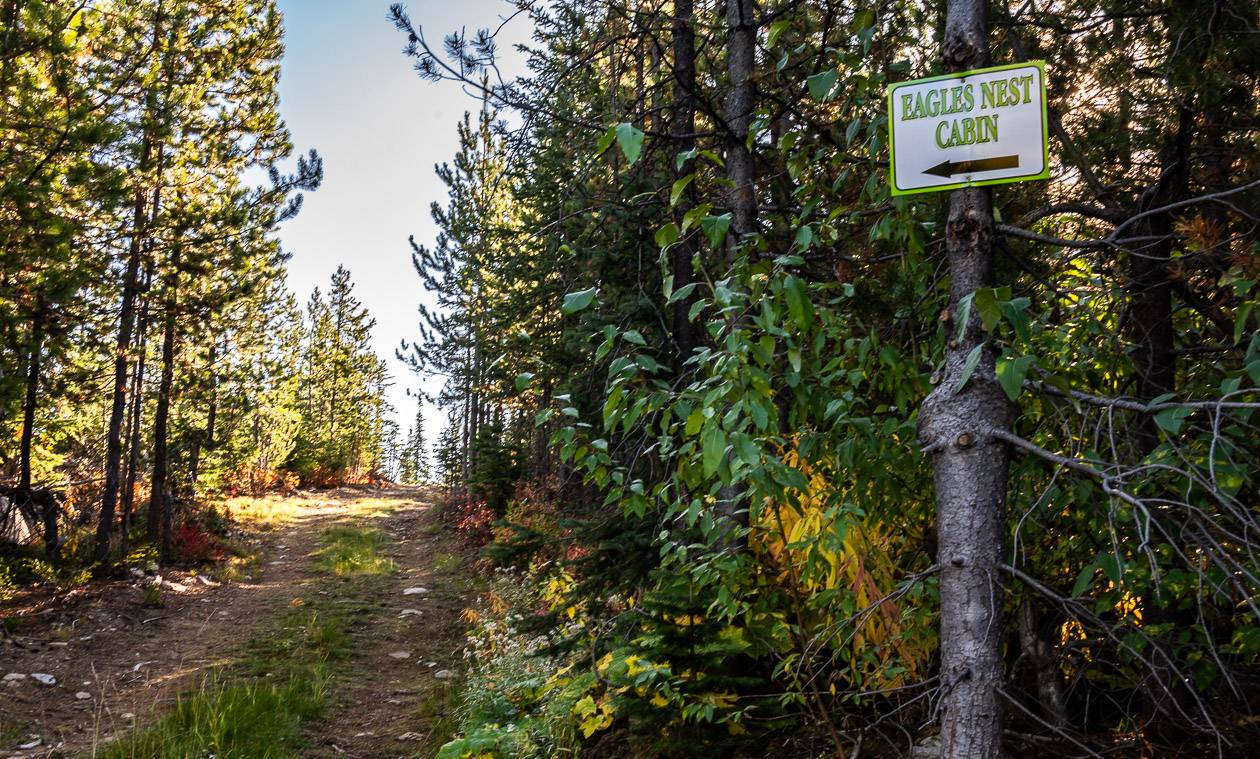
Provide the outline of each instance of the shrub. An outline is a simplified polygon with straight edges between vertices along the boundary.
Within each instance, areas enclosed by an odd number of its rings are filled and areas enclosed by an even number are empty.
[[[492,537],[492,529],[497,517],[495,513],[484,500],[468,498],[456,501],[449,506],[451,520],[466,541],[475,546],[485,546]]]
[[[196,522],[192,521],[185,521],[172,533],[172,547],[179,560],[183,562],[197,564],[217,560],[223,556],[223,549],[218,537]]]

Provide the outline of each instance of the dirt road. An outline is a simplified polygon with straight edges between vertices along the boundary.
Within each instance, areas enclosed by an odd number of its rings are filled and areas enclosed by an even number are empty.
[[[231,672],[248,642],[290,608],[331,591],[336,580],[316,566],[314,555],[322,532],[332,526],[365,526],[381,530],[387,538],[380,550],[397,565],[367,598],[351,599],[365,610],[350,629],[350,655],[337,664],[324,716],[304,726],[303,756],[380,757],[430,755],[445,735],[460,673],[462,634],[460,613],[476,583],[468,554],[440,524],[436,514],[418,489],[313,491],[244,505],[256,524],[240,540],[256,558],[253,564],[199,574],[188,571],[164,572],[159,583],[152,577],[92,584],[61,595],[26,595],[0,608],[0,616],[17,620],[11,638],[0,645],[0,757],[90,756],[113,739],[168,712],[180,694]],[[143,586],[159,584],[162,607],[155,609]]]

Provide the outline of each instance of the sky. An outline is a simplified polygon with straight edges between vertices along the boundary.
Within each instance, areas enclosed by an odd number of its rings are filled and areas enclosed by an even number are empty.
[[[418,337],[418,306],[425,294],[411,263],[408,237],[414,234],[419,244],[431,245],[437,233],[429,212],[431,202],[445,202],[446,190],[434,173],[434,165],[452,160],[458,146],[456,126],[465,110],[477,111],[479,104],[454,83],[422,81],[401,51],[406,41],[387,19],[388,0],[278,0],[285,22],[286,52],[282,66],[280,108],[299,153],[315,147],[324,160],[324,185],[306,196],[300,216],[282,225],[278,237],[290,254],[288,284],[303,305],[316,285],[326,290],[329,277],[340,263],[351,271],[356,294],[376,320],[374,347],[388,362],[394,383],[389,398],[404,436],[416,415],[416,400],[405,393],[420,386],[421,379],[394,357],[400,340]],[[407,4],[409,15],[432,45],[440,46],[443,35],[464,28],[470,35],[478,28],[497,27],[513,7],[503,0],[413,0]],[[512,44],[528,40],[528,21],[517,17],[499,35],[504,77],[523,72]],[[425,435],[431,445],[445,425],[445,415],[430,406],[425,409]],[[437,391],[442,381],[428,380],[427,389]]]

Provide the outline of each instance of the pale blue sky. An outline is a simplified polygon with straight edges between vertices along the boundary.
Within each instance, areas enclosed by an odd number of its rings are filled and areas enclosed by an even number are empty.
[[[388,360],[395,383],[390,396],[403,434],[414,419],[415,401],[405,396],[405,388],[417,386],[418,378],[393,357],[400,340],[415,338],[422,289],[412,267],[407,237],[413,233],[420,244],[432,244],[436,231],[428,211],[431,201],[444,201],[446,190],[434,174],[434,165],[452,159],[457,147],[456,125],[465,110],[475,110],[479,106],[454,84],[421,81],[401,52],[405,40],[386,18],[389,0],[279,0],[286,28],[286,51],[281,80],[281,110],[299,150],[318,149],[325,161],[325,184],[307,197],[301,214],[280,229],[281,244],[294,255],[289,264],[289,284],[303,305],[315,285],[323,288],[339,263],[351,270],[357,294],[377,320],[375,339],[377,351]],[[503,0],[414,0],[406,4],[414,23],[423,27],[427,40],[439,47],[443,35],[462,28],[496,27],[513,6]],[[504,76],[520,73],[520,59],[508,44],[528,40],[528,21],[518,17],[500,36]],[[426,437],[432,442],[446,422],[434,408],[426,409]]]

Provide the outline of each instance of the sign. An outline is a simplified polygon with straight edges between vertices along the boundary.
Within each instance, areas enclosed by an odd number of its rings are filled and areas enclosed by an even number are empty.
[[[893,196],[1049,178],[1044,61],[1032,61],[892,84],[888,88],[889,125],[891,154],[890,179]]]

